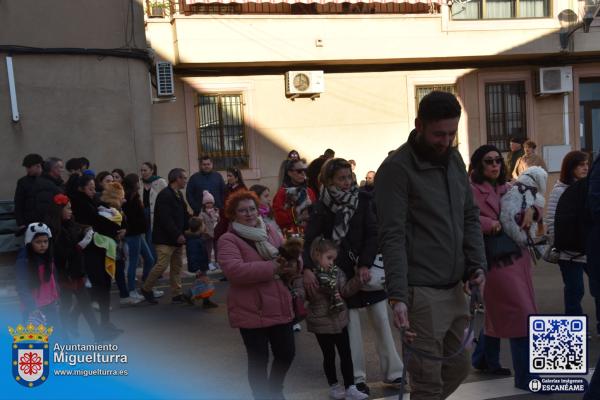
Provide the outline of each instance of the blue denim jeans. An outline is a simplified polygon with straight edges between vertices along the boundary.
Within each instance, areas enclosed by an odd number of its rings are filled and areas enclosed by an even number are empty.
[[[564,260],[559,260],[559,264],[563,279],[564,285],[564,293],[565,315],[584,315],[581,303],[585,292],[584,287],[584,282],[583,275],[585,271],[589,278],[588,264]],[[598,288],[598,283],[593,279],[589,279],[589,286],[590,294],[594,297],[595,305],[596,320],[600,323],[600,298]],[[597,333],[600,333],[600,325],[597,324]]]
[[[500,338],[492,337],[485,335],[482,329],[476,347],[472,355],[472,366],[477,369],[484,370],[496,370],[502,367],[501,366],[499,358],[500,352]]]
[[[154,260],[158,259],[157,258],[156,252],[152,241],[152,234],[151,213],[150,208],[144,208],[144,213],[146,221],[148,228],[145,235],[146,242],[148,246],[150,249],[151,254]],[[145,275],[144,278],[145,280]]]
[[[133,236],[126,236],[125,238],[128,248],[128,252],[127,281],[127,285],[130,292],[136,289],[135,281],[136,279],[136,271],[140,256],[143,258],[143,271],[142,280],[145,280],[149,272],[155,264],[155,259],[152,255],[151,250],[144,237],[144,235],[137,235]]]

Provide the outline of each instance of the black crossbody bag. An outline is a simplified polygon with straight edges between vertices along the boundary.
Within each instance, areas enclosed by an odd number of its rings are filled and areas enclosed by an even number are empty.
[[[484,235],[484,241],[486,258],[489,269],[494,264],[510,264],[513,256],[517,256],[521,254],[521,248],[516,244],[514,240],[507,235],[502,229],[497,235]],[[498,220],[500,220],[500,216],[498,212]]]

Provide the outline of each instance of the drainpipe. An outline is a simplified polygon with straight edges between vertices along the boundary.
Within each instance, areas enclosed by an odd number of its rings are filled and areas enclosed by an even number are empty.
[[[16,94],[13,66],[12,60],[12,56],[7,56],[6,59],[7,70],[9,87],[9,92],[11,104],[12,118],[13,122],[19,122],[20,119]]]

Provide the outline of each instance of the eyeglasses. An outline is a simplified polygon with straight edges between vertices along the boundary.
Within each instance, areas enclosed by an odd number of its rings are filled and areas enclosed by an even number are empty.
[[[483,162],[487,165],[491,165],[496,164],[501,165],[503,162],[504,161],[502,157],[499,157],[495,158],[483,159]]]
[[[249,208],[237,209],[236,212],[237,213],[241,214],[245,214],[249,215],[257,213],[257,211],[258,211],[256,207],[250,207]]]

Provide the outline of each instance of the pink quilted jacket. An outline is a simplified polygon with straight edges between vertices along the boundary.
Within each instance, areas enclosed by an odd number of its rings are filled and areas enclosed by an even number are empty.
[[[291,322],[293,315],[292,300],[290,292],[280,279],[274,279],[274,261],[265,261],[250,244],[233,232],[231,228],[218,239],[218,262],[230,284],[227,297],[228,312],[230,324],[233,328],[262,328]],[[269,235],[269,242],[277,248],[281,246],[283,239],[274,229],[267,227]]]

